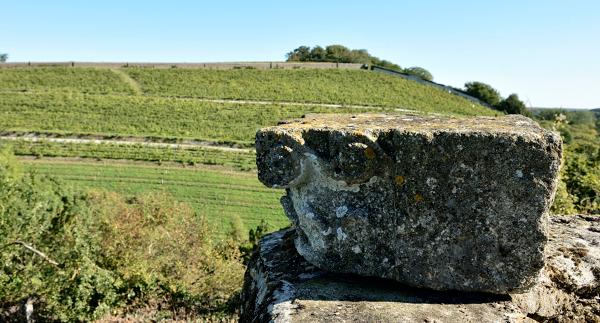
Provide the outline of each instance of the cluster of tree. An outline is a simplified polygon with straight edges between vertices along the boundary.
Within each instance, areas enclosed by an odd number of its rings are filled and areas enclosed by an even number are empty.
[[[520,114],[531,117],[531,112],[527,109],[525,104],[519,99],[518,95],[514,93],[509,95],[507,98],[502,98],[499,92],[491,86],[485,83],[479,82],[469,82],[465,84],[465,92],[470,95],[477,98],[491,106],[495,109],[510,114]]]
[[[286,54],[287,61],[298,62],[326,62],[349,63],[355,63],[380,66],[389,69],[416,76],[429,81],[433,80],[432,74],[424,68],[418,67],[412,67],[404,69],[397,64],[379,58],[371,55],[364,49],[350,49],[341,45],[329,45],[324,48],[320,46],[316,46],[312,48],[308,46],[301,46]]]
[[[0,53],[0,63],[3,63],[7,61],[8,59],[8,54],[4,53]]]

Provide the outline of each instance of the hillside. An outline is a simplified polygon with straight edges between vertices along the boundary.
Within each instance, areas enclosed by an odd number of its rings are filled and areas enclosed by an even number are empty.
[[[172,68],[24,67],[0,69],[0,145],[11,145],[17,155],[36,157],[36,161],[26,161],[40,173],[54,175],[80,187],[113,190],[129,194],[148,191],[163,190],[171,193],[179,200],[189,202],[199,214],[204,215],[220,234],[228,232],[239,215],[246,229],[256,227],[264,217],[273,230],[288,223],[278,208],[279,190],[263,189],[255,178],[253,145],[255,131],[262,127],[274,125],[280,120],[300,117],[308,113],[346,112],[431,113],[457,115],[497,115],[494,111],[438,89],[405,79],[363,70],[329,69],[237,69],[223,70]],[[239,181],[247,183],[242,192],[231,184]],[[207,175],[212,179],[211,185],[206,181]]]

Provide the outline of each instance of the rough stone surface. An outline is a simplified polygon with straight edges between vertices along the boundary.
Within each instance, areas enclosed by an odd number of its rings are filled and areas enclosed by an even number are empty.
[[[532,317],[542,321],[555,320],[567,322],[600,322],[600,217],[580,216],[551,216],[550,237],[546,250],[546,263],[539,283],[526,293],[512,295],[513,301]]]
[[[559,136],[543,129],[529,119],[521,116],[507,116],[499,118],[454,118],[361,114],[357,115],[315,115],[259,131],[256,136],[257,162],[260,180],[267,186],[286,188],[287,194],[281,201],[286,213],[298,232],[295,244],[297,250],[306,260],[324,270],[393,279],[413,286],[444,290],[481,291],[496,293],[525,290],[534,284],[544,263],[543,251],[547,232],[547,213],[554,195],[561,154],[561,141]]]
[[[283,230],[266,236],[262,240],[258,250],[253,256],[247,268],[242,298],[241,322],[479,322],[599,322],[600,315],[600,218],[560,217],[551,221],[546,267],[541,273],[542,278],[539,284],[526,293],[506,295],[445,291],[436,291],[411,287],[392,281],[345,274],[334,274],[320,271],[298,254],[293,245],[297,233],[292,229]]]

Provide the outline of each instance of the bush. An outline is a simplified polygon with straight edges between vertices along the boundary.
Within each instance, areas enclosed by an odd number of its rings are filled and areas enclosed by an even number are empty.
[[[188,205],[174,200],[166,193],[153,193],[126,199],[115,193],[102,192],[90,194],[95,215],[110,220],[102,235],[104,256],[125,282],[124,289],[128,290],[128,303],[135,299],[135,306],[151,302],[161,302],[160,307],[170,309],[173,313],[198,314],[227,310],[228,304],[238,291],[242,283],[244,269],[239,251],[232,243],[217,244],[212,240],[211,231],[204,218],[196,216]]]
[[[46,320],[77,321],[97,318],[118,302],[119,297],[117,291],[122,282],[115,273],[103,267],[100,246],[101,239],[98,233],[91,229],[99,226],[100,219],[93,216],[88,207],[85,195],[73,192],[56,180],[37,176],[31,174],[15,176],[17,167],[5,148],[0,161],[0,247],[2,251],[0,255],[0,321],[11,319],[17,321],[23,304],[28,301],[33,304],[35,315]]]
[[[192,212],[189,206],[175,201],[164,193],[142,195],[128,199],[115,193],[102,192],[86,193],[75,192],[55,179],[22,173],[13,157],[4,149],[0,154],[0,261],[0,321],[23,321],[23,304],[27,302],[34,304],[34,314],[40,321],[86,321],[100,318],[110,312],[126,314],[152,304],[171,317],[196,318],[209,313],[232,313],[242,281],[244,268],[238,246],[229,240],[221,243],[213,241],[206,221]]]
[[[491,86],[487,84],[480,82],[469,82],[465,84],[465,92],[470,95],[490,105],[491,106],[495,106],[499,104],[501,100],[501,97],[498,91]]]
[[[559,132],[563,139],[564,144],[563,161],[556,196],[552,209],[552,213],[565,214],[581,213],[592,214],[599,214],[600,210],[600,136],[595,126],[596,121],[590,115],[588,111],[547,110],[538,112],[537,116],[543,126]]]
[[[518,95],[513,93],[494,107],[498,110],[502,111],[508,114],[519,114],[527,116],[533,116],[527,109],[524,103],[519,99]]]
[[[421,67],[411,67],[403,70],[404,73],[411,75],[416,76],[424,80],[431,81],[433,81],[433,77],[431,73],[427,70]]]

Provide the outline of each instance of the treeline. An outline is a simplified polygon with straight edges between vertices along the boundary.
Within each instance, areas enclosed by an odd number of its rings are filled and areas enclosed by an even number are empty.
[[[341,45],[329,45],[324,48],[320,46],[316,46],[312,48],[308,46],[301,46],[286,54],[287,62],[326,62],[349,63],[353,63],[370,65],[374,65],[401,72],[407,74],[416,76],[429,81],[433,81],[433,75],[427,70],[421,67],[415,67],[403,68],[399,65],[387,60],[370,55],[366,49],[350,49]]]
[[[485,83],[476,81],[466,83],[463,91],[472,96],[486,103],[496,110],[504,112],[508,114],[521,114],[530,117],[533,115],[531,113],[526,107],[525,103],[519,99],[518,95],[514,93],[505,98],[502,98],[499,92],[491,86]]]
[[[7,61],[8,59],[8,54],[6,53],[0,53],[0,63],[3,63]]]

